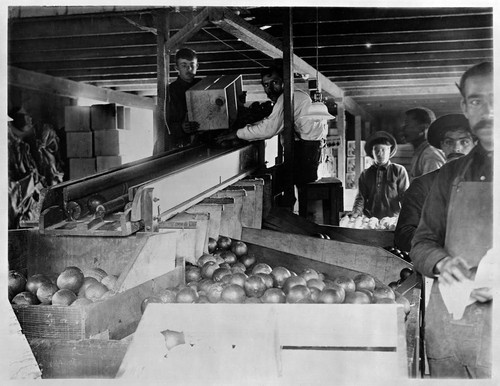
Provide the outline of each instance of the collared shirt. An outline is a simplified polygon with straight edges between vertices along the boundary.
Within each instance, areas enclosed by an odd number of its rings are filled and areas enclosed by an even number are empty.
[[[299,139],[310,141],[322,140],[326,138],[328,128],[326,120],[322,121],[316,121],[303,118],[308,111],[312,101],[309,95],[305,92],[301,90],[294,90],[294,127],[296,135]],[[268,139],[282,132],[284,127],[284,121],[283,94],[278,97],[271,114],[266,118],[260,121],[242,128],[237,131],[237,137],[249,141]]]
[[[374,164],[362,172],[359,179],[359,190],[353,206],[353,213],[360,214],[364,214],[369,217],[376,217],[380,219],[384,217],[392,217],[400,213],[401,203],[404,193],[408,187],[409,183],[406,169],[401,165],[389,162],[384,165],[378,165]]]
[[[453,180],[462,173],[464,168],[471,161],[470,166],[465,170],[464,181],[492,182],[493,176],[493,152],[486,151],[479,143],[469,154],[443,166],[437,176],[423,207],[421,218],[413,239],[410,255],[416,269],[424,275],[434,277],[433,269],[439,261],[448,255],[444,248],[446,233],[448,207],[453,187]]]
[[[405,193],[403,198],[402,205],[394,235],[395,246],[404,251],[411,251],[411,242],[420,220],[422,209],[426,198],[436,177],[440,170],[438,169],[414,179]]]
[[[187,104],[185,95],[186,91],[201,80],[200,78],[195,78],[192,83],[185,82],[179,76],[174,82],[170,83],[167,89],[166,102],[166,115],[170,133],[174,141],[180,141],[190,138],[190,134],[185,133],[182,127],[182,123],[186,120],[187,112]]]
[[[440,150],[430,145],[426,139],[416,148],[411,164],[410,171],[409,175],[411,180],[422,175],[438,169],[446,163],[446,160],[443,152]]]

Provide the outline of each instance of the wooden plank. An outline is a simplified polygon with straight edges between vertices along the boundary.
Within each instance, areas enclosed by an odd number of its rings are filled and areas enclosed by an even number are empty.
[[[152,279],[124,292],[119,293],[102,302],[95,303],[86,307],[92,307],[86,314],[86,337],[88,338],[109,330],[109,339],[121,339],[135,332],[138,324],[142,316],[141,309],[141,304],[145,298],[156,295],[163,289],[184,283],[184,269],[183,264],[163,275],[159,274]]]
[[[177,230],[177,251],[176,256],[194,264],[198,258],[203,254],[206,248],[208,240],[208,234],[209,216],[207,213],[199,214],[191,214],[183,212],[164,222],[159,223],[159,230]]]
[[[8,231],[8,241],[9,269],[23,269],[27,275],[38,273],[52,274],[61,272],[68,266],[77,266],[83,270],[93,267],[104,269],[109,274],[118,275],[123,272],[126,266],[133,257],[137,256],[149,239],[142,234],[122,238],[106,237],[62,236],[61,237],[40,235],[37,229],[25,229]]]
[[[237,239],[241,239],[242,225],[242,216],[243,200],[247,193],[243,190],[232,191],[230,190],[224,190],[216,193],[211,197],[218,198],[223,198],[228,197],[234,199],[234,203],[232,206],[232,212],[224,210],[221,225],[221,235],[227,236],[231,238]]]
[[[118,292],[122,292],[170,271],[175,268],[177,236],[174,232],[162,232],[158,234],[149,234],[144,236],[148,239],[139,252],[134,256],[129,256],[129,262],[120,275],[115,287]]]
[[[176,383],[180,371],[184,381],[199,379],[204,368],[219,368],[226,359],[222,353],[232,353],[234,372],[211,373],[211,382],[236,384],[241,377],[253,384],[269,383],[274,384],[310,383],[313,378],[315,383],[326,384],[342,377],[342,384],[350,384],[361,379],[365,383],[374,379],[388,381],[407,379],[407,370],[400,365],[406,361],[406,346],[397,333],[404,330],[404,325],[397,315],[398,309],[397,305],[361,305],[261,304],[253,306],[238,304],[219,304],[215,307],[209,304],[184,305],[176,304],[152,304],[146,311],[117,375],[120,380],[142,379],[142,381],[161,378],[170,383]],[[186,344],[168,351],[164,339],[159,333],[166,330],[183,332]],[[239,358],[239,350],[246,352],[246,357],[255,358],[250,366]],[[197,346],[208,347],[210,350],[196,350]],[[363,366],[352,366],[352,363],[363,363]],[[206,322],[202,325],[198,324],[200,319]],[[197,358],[201,353],[205,353],[205,357]],[[259,332],[258,336],[253,333],[256,328]],[[210,366],[203,366],[207,360]],[[370,327],[365,323],[370,319]],[[246,322],[251,319],[252,325]]]
[[[320,232],[327,234],[332,238],[335,238],[341,235],[349,239],[353,240],[354,243],[372,246],[384,247],[393,246],[394,242],[394,231],[359,229],[347,228],[335,226],[322,226]]]
[[[307,236],[277,232],[268,230],[257,230],[249,228],[243,228],[242,237],[242,241],[245,241],[289,253],[310,258],[327,263],[371,274],[383,283],[388,284],[393,281],[398,280],[400,276],[400,272],[403,268],[412,267],[412,265],[388,252],[382,248],[369,246],[315,238]]]
[[[45,379],[64,378],[114,378],[129,345],[129,342],[124,341],[102,340],[70,340],[37,338],[30,340],[30,346],[43,372],[41,377]]]
[[[207,232],[208,236],[217,240],[220,234],[220,230],[222,214],[223,209],[224,205],[216,203],[205,203],[203,201],[185,210],[188,213],[208,213],[209,217],[208,231]],[[204,249],[207,253],[208,251],[207,246],[205,246]]]
[[[236,187],[234,184],[224,189],[224,191],[236,191],[241,190],[245,191],[242,201],[242,212],[241,216],[242,226],[254,228],[256,208],[256,189],[255,185],[249,186],[237,185]]]
[[[262,222],[264,203],[264,180],[261,178],[256,178],[252,179],[247,179],[241,180],[231,186],[238,187],[253,186],[255,189],[255,198],[254,205],[253,222],[251,226],[248,226],[258,229],[262,228]]]
[[[270,229],[280,230],[284,232],[307,235],[311,235],[319,233],[320,226],[317,224],[302,217],[296,215],[289,211],[282,208],[274,207],[264,219],[263,226]]]
[[[27,89],[70,98],[81,97],[112,103],[151,110],[155,110],[155,103],[152,98],[142,97],[128,93],[121,92],[97,87],[91,85],[60,78],[48,75],[9,66],[8,71],[8,77],[9,85]]]
[[[190,20],[173,36],[168,39],[165,44],[165,51],[168,52],[172,51],[173,52],[177,49],[194,35],[202,28],[208,24],[208,18],[212,11],[209,7],[205,7],[194,17]]]

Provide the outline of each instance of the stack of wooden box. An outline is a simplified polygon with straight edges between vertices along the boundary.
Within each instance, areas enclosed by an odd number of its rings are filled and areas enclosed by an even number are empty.
[[[67,156],[69,160],[70,174],[70,179],[77,179],[121,165],[132,160],[127,158],[126,154],[130,154],[128,147],[133,143],[130,139],[132,133],[129,127],[129,121],[130,109],[114,104],[99,104],[90,106],[67,106],[65,110],[65,124],[67,148]]]

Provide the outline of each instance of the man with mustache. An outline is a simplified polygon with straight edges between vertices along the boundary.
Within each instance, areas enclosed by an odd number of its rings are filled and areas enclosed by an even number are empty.
[[[461,77],[459,88],[462,96],[461,108],[479,142],[469,154],[442,167],[433,185],[423,208],[422,217],[412,242],[410,255],[416,269],[425,276],[434,278],[429,303],[425,315],[425,334],[426,350],[431,378],[491,378],[492,356],[492,288],[476,288],[469,294],[473,303],[467,306],[462,317],[458,319],[448,312],[439,287],[453,285],[457,288],[464,287],[468,280],[473,279],[480,261],[492,246],[493,207],[493,65],[489,62],[483,62],[468,69]]]

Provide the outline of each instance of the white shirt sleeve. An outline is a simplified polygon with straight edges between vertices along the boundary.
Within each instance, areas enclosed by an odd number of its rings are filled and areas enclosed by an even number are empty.
[[[249,141],[253,141],[265,139],[268,139],[278,134],[283,130],[284,126],[283,97],[283,95],[280,95],[270,115],[266,118],[253,124],[250,124],[238,130],[236,134],[238,138]]]

